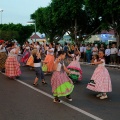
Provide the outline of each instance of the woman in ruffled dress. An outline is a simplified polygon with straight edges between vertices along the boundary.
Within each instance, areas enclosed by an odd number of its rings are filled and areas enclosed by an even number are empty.
[[[90,90],[97,92],[99,92],[99,94],[95,97],[99,97],[100,99],[104,99],[108,98],[107,93],[107,92],[111,92],[112,90],[111,79],[108,71],[105,67],[105,66],[104,52],[103,51],[99,51],[99,61],[93,63],[91,64],[98,65],[98,66],[95,70],[93,74],[90,82],[88,83],[87,88]]]
[[[30,46],[28,41],[26,41],[24,46],[24,50],[21,60],[21,62],[23,66],[26,65],[28,58],[29,60],[30,54]]]
[[[73,61],[66,67],[70,70],[71,74],[68,76],[74,81],[72,82],[76,83],[76,81],[80,80],[78,81],[82,80],[82,71],[79,60],[80,60],[80,52],[76,46],[75,49],[74,54],[67,54],[73,58]]]
[[[8,57],[5,63],[5,72],[6,76],[7,76],[13,79],[18,76],[20,76],[21,72],[20,67],[20,65],[17,59],[17,56],[19,52],[20,48],[15,46],[17,45],[15,43],[11,43],[11,47],[8,52]]]
[[[47,54],[45,58],[44,63],[48,64],[47,65],[47,73],[49,73],[53,72],[54,60],[54,52],[53,43],[50,43],[48,48],[45,43],[44,45],[45,49],[47,52]]]
[[[53,102],[57,103],[61,103],[61,99],[60,101],[59,97],[65,96],[67,100],[72,101],[72,97],[71,99],[70,94],[72,93],[74,86],[72,80],[67,76],[66,72],[70,74],[70,71],[65,67],[63,59],[64,61],[66,53],[62,51],[59,51],[58,54],[58,58],[55,60],[54,65],[54,71],[51,79],[52,91],[54,98]]]

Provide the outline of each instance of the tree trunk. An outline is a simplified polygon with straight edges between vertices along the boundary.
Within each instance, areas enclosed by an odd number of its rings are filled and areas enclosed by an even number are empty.
[[[120,45],[120,33],[119,31],[116,37],[117,45],[118,48]]]
[[[118,48],[120,45],[120,31],[119,30],[117,31],[115,27],[114,30],[114,34],[116,39],[117,45]]]
[[[75,19],[75,41],[77,44],[77,19]]]

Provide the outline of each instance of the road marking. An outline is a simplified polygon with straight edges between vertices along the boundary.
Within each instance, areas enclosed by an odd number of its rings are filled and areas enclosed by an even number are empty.
[[[62,101],[62,105],[63,104],[69,107],[70,108],[71,108],[89,117],[94,119],[95,120],[104,120],[92,114],[85,111],[70,104],[66,102]],[[34,90],[48,97],[53,99],[54,97],[51,95],[47,93],[32,86],[24,82],[19,80],[20,79],[15,79],[16,81]]]
[[[92,114],[85,111],[70,104],[66,102],[62,101],[62,105],[63,104],[69,107],[70,108],[71,108],[89,117],[94,119],[95,120],[104,120]],[[15,79],[16,81],[34,90],[48,97],[53,99],[54,97],[51,95],[47,93],[32,86],[18,79]],[[6,75],[4,73],[0,72],[1,73],[4,75]]]

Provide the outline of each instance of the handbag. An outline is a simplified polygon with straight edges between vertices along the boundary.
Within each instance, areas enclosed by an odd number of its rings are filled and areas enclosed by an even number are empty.
[[[42,70],[43,72],[47,72],[47,64],[43,64],[42,66]]]

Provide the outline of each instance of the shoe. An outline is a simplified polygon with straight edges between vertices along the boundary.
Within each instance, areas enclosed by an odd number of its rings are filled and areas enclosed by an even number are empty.
[[[69,101],[72,101],[72,98],[69,96],[70,97],[66,96],[65,98]]]
[[[76,84],[78,82],[74,81],[73,80],[73,84]]]
[[[34,86],[37,86],[39,84],[37,83],[33,83]]]
[[[2,69],[1,72],[4,73],[5,73],[5,69]]]
[[[62,101],[58,99],[54,99],[53,102],[56,103],[62,103]]]
[[[107,95],[103,95],[99,98],[101,99],[105,99],[109,97]]]
[[[100,94],[96,95],[96,97],[101,97],[102,95],[102,93],[98,93]]]
[[[16,76],[16,79],[19,79],[20,77],[21,76]]]
[[[48,84],[44,81],[45,82],[42,81],[42,82],[43,85]]]
[[[12,80],[14,80],[16,78],[14,77],[8,77]]]

